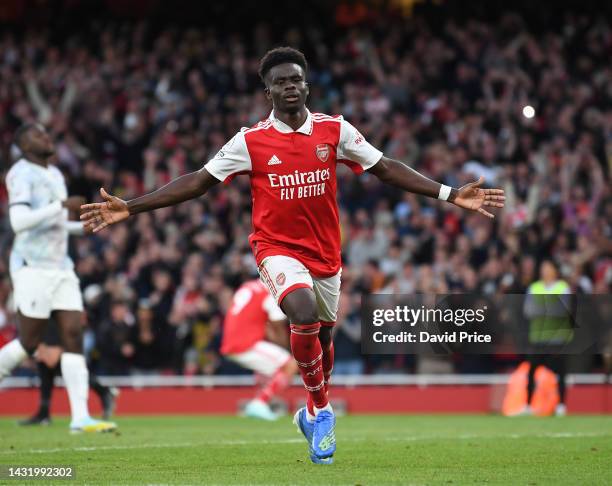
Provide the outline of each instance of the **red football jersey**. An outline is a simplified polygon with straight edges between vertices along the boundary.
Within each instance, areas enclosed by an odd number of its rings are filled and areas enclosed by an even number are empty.
[[[324,278],[335,275],[341,267],[339,218],[336,197],[336,164],[343,161],[358,174],[376,164],[383,154],[371,146],[355,128],[340,116],[331,116],[309,112],[305,123],[296,131],[274,117],[273,111],[269,118],[248,129],[241,130],[205,165],[206,171],[227,184],[236,174],[248,173],[251,179],[253,232],[249,238],[258,266],[266,256],[283,255],[296,258],[316,277]]]
[[[265,328],[268,321],[279,321],[287,318],[277,305],[268,290],[260,280],[256,279],[244,283],[234,294],[231,305],[224,320],[221,354],[236,354],[246,351],[265,338]]]

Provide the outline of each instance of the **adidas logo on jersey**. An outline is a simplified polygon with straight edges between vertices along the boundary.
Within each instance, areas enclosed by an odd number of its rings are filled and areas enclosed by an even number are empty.
[[[273,155],[268,162],[268,165],[277,165],[282,164],[282,161],[275,155]]]

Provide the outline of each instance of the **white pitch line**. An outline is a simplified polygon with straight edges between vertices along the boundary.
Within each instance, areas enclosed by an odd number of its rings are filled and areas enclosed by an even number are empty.
[[[227,440],[195,443],[191,442],[169,444],[139,445],[93,446],[39,449],[0,451],[0,455],[11,455],[27,453],[36,454],[42,454],[62,452],[90,452],[110,450],[121,450],[171,448],[217,446],[240,446],[286,444],[304,443],[304,438],[294,439],[248,440]],[[412,442],[434,440],[465,440],[482,439],[486,440],[501,439],[552,438],[565,438],[610,437],[612,434],[606,433],[581,433],[561,432],[556,433],[515,434],[495,435],[462,434],[451,436],[425,436],[378,438],[368,437],[358,437],[340,438],[339,442]]]
[[[0,455],[6,455],[27,453],[40,454],[62,452],[84,452],[108,450],[152,449],[161,448],[169,448],[198,447],[220,445],[226,446],[239,445],[255,445],[282,444],[303,443],[305,439],[293,439],[265,440],[254,441],[238,440],[226,440],[211,442],[196,443],[190,442],[169,444],[137,445],[96,446],[89,446],[43,449],[16,450],[0,451]]]
[[[514,439],[537,438],[575,438],[598,437],[603,437],[612,436],[612,434],[597,432],[574,433],[570,432],[561,432],[557,433],[544,433],[522,434],[505,434],[491,435],[469,434],[464,434],[449,436],[422,436],[406,437],[384,438],[378,440],[387,441],[408,442],[412,441],[429,440],[460,440],[481,439],[485,440],[496,439]],[[376,441],[377,439],[363,437],[358,440],[365,440]],[[353,440],[357,439],[348,439],[348,441]]]

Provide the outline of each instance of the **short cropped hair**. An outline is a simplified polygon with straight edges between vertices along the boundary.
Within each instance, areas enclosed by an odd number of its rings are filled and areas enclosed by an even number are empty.
[[[14,135],[14,144],[23,152],[22,146],[22,142],[23,138],[30,130],[37,125],[34,123],[25,123],[20,126],[16,131]]]
[[[306,73],[307,67],[307,62],[304,54],[300,51],[291,47],[277,47],[267,52],[260,61],[259,69],[258,73],[263,82],[268,72],[274,67],[281,64],[290,63],[295,63],[302,67]]]

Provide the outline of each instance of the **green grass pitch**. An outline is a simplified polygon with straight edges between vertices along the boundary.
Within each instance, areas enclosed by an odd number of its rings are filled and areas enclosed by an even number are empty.
[[[76,476],[74,480],[55,481],[55,484],[208,484],[213,485],[242,484],[352,485],[417,484],[519,484],[525,485],[560,484],[612,485],[612,416],[571,416],[563,418],[506,418],[491,416],[408,415],[404,416],[349,416],[339,418],[337,428],[338,448],[333,466],[311,465],[307,456],[307,446],[287,417],[275,423],[264,423],[237,417],[119,417],[120,432],[113,434],[69,435],[66,419],[56,419],[50,427],[19,428],[13,419],[0,419],[0,464],[44,466],[62,464],[75,466]],[[21,481],[2,479],[1,484],[51,484],[47,480]]]

